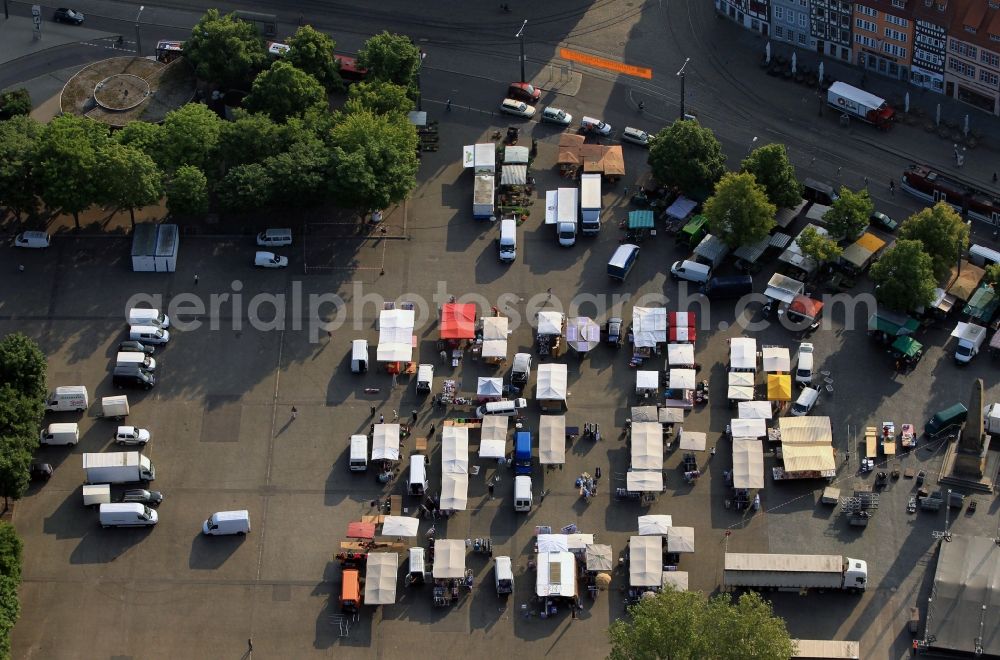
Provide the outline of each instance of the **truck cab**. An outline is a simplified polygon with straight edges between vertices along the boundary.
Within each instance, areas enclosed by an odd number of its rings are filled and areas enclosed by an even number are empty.
[[[532,471],[532,439],[530,431],[518,431],[515,436],[515,442],[514,465],[516,476],[530,476]]]
[[[863,560],[857,560],[846,556],[844,570],[844,588],[849,590],[860,591],[866,590],[868,581],[868,575],[867,562]]]

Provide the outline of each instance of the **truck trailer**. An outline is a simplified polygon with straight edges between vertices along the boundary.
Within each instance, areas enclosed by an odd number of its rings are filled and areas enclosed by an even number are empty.
[[[559,245],[565,247],[573,246],[576,241],[578,218],[578,199],[579,191],[575,188],[559,188],[557,201],[556,228]]]
[[[725,555],[725,563],[723,581],[726,588],[774,589],[779,590],[800,591],[812,589],[823,590],[844,590],[858,593],[866,590],[868,575],[867,562],[838,555],[804,555],[757,553],[727,553]]]
[[[82,458],[86,484],[118,484],[138,482],[147,482],[155,480],[155,469],[149,458],[136,451],[130,452],[84,453]]]
[[[495,219],[494,203],[495,201],[495,176],[491,174],[477,174],[474,178],[473,216],[477,219]]]
[[[582,235],[598,235],[601,227],[600,217],[602,200],[602,192],[601,187],[602,179],[601,174],[584,174],[581,176],[580,195],[581,229]]]
[[[888,129],[894,119],[895,111],[885,100],[870,93],[842,82],[834,82],[827,91],[827,104],[850,117],[856,118],[876,126],[882,129]]]

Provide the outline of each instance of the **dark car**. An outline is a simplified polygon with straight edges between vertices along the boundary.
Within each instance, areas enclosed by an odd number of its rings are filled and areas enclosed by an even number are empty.
[[[506,97],[529,103],[536,103],[540,98],[541,90],[526,82],[515,82],[510,84]]]
[[[142,389],[149,390],[155,385],[156,381],[154,376],[148,372],[140,370],[135,370],[127,373],[115,373],[113,376],[113,385],[118,389],[127,388]]]
[[[163,499],[163,494],[159,491],[153,491],[142,489],[131,489],[125,491],[120,502],[127,503],[140,503],[155,506],[159,505]]]
[[[870,223],[891,232],[895,231],[898,227],[898,223],[884,213],[876,211],[871,214],[870,219]]]
[[[83,13],[72,9],[64,8],[59,8],[55,10],[53,19],[55,22],[70,23],[68,24],[80,25],[83,23],[85,18]]]
[[[621,346],[623,342],[623,337],[622,333],[623,327],[623,320],[618,317],[612,317],[607,321],[605,328],[605,336],[608,343],[613,344],[617,347]]]
[[[141,342],[132,340],[127,340],[119,343],[118,350],[120,352],[138,352],[146,354],[153,354],[155,349],[153,345],[142,344]]]
[[[31,463],[29,469],[29,473],[31,480],[43,480],[47,481],[52,475],[53,469],[51,465],[47,463]]]

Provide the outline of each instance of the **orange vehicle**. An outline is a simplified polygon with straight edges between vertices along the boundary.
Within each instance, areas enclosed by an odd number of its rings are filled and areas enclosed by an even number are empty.
[[[340,598],[341,610],[348,612],[358,612],[362,603],[361,581],[360,572],[357,568],[345,568],[342,572],[342,582]]]

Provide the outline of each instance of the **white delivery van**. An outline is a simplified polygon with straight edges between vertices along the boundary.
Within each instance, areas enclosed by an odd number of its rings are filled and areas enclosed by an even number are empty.
[[[804,387],[796,402],[792,405],[791,412],[792,416],[801,416],[808,415],[818,400],[819,394],[819,390],[811,387]]]
[[[130,327],[129,339],[151,344],[165,344],[169,341],[170,335],[168,330],[146,325],[134,325]]]
[[[156,309],[140,308],[133,308],[128,311],[127,318],[128,325],[133,326],[151,326],[159,328],[169,328],[170,322],[168,316]]]
[[[267,247],[284,246],[292,244],[292,230],[289,228],[270,228],[258,234],[256,239],[257,245]]]
[[[46,410],[51,411],[70,411],[83,412],[89,405],[89,396],[86,386],[63,386],[57,388],[48,397],[46,406]]]
[[[671,269],[671,276],[675,279],[680,279],[700,283],[705,283],[710,279],[711,273],[711,269],[708,265],[693,261],[687,260],[673,262]]]
[[[527,406],[526,399],[522,398],[489,402],[478,407],[476,413],[478,418],[482,418],[488,415],[517,416]]]
[[[417,375],[415,386],[415,390],[418,395],[427,395],[433,390],[434,366],[431,364],[418,364]]]
[[[368,364],[369,356],[367,339],[357,339],[352,341],[351,366],[352,373],[365,373],[368,369]]]
[[[237,510],[233,511],[224,511],[213,513],[203,524],[203,533],[207,535],[244,535],[250,532],[251,528],[249,518],[249,512],[246,510]]]
[[[414,454],[410,456],[410,468],[408,484],[408,494],[415,496],[422,496],[427,492],[428,488],[426,457],[418,454]]]
[[[517,245],[516,236],[516,220],[508,218],[501,219],[499,245],[499,261],[502,263],[512,263],[516,258],[516,249]]]
[[[89,507],[97,507],[102,504],[111,504],[111,493],[109,484],[95,484],[91,485],[85,484],[82,487],[83,505]]]
[[[99,511],[99,517],[102,527],[126,527],[155,525],[159,519],[156,511],[140,503],[101,503]]]
[[[14,242],[14,247],[31,248],[47,248],[50,244],[50,236],[47,232],[41,231],[25,231],[16,236]]]
[[[640,249],[637,245],[631,244],[623,244],[618,247],[609,261],[607,269],[609,277],[622,281],[624,281],[636,261]]]
[[[521,475],[514,478],[514,510],[517,512],[526,512],[530,511],[533,501],[532,490],[532,482],[530,476]]]
[[[132,366],[136,368],[142,368],[143,370],[152,371],[156,369],[156,363],[155,359],[143,353],[137,352],[118,352],[116,358],[116,366],[122,367],[127,366]]]
[[[406,584],[424,584],[426,567],[425,560],[425,549],[422,547],[411,547],[409,550],[409,561],[408,572],[406,578]]]
[[[45,445],[76,445],[79,441],[79,428],[77,423],[53,423],[41,431],[40,438],[40,444]]]
[[[512,564],[510,556],[498,556],[494,558],[495,581],[497,594],[501,596],[505,596],[513,593],[514,587],[514,578],[512,570]]]
[[[353,472],[367,471],[368,455],[368,440],[366,435],[351,435],[350,441],[349,470]]]
[[[813,354],[813,344],[806,342],[801,343],[798,351],[795,375],[795,382],[804,386],[808,386],[812,383],[814,359]]]

